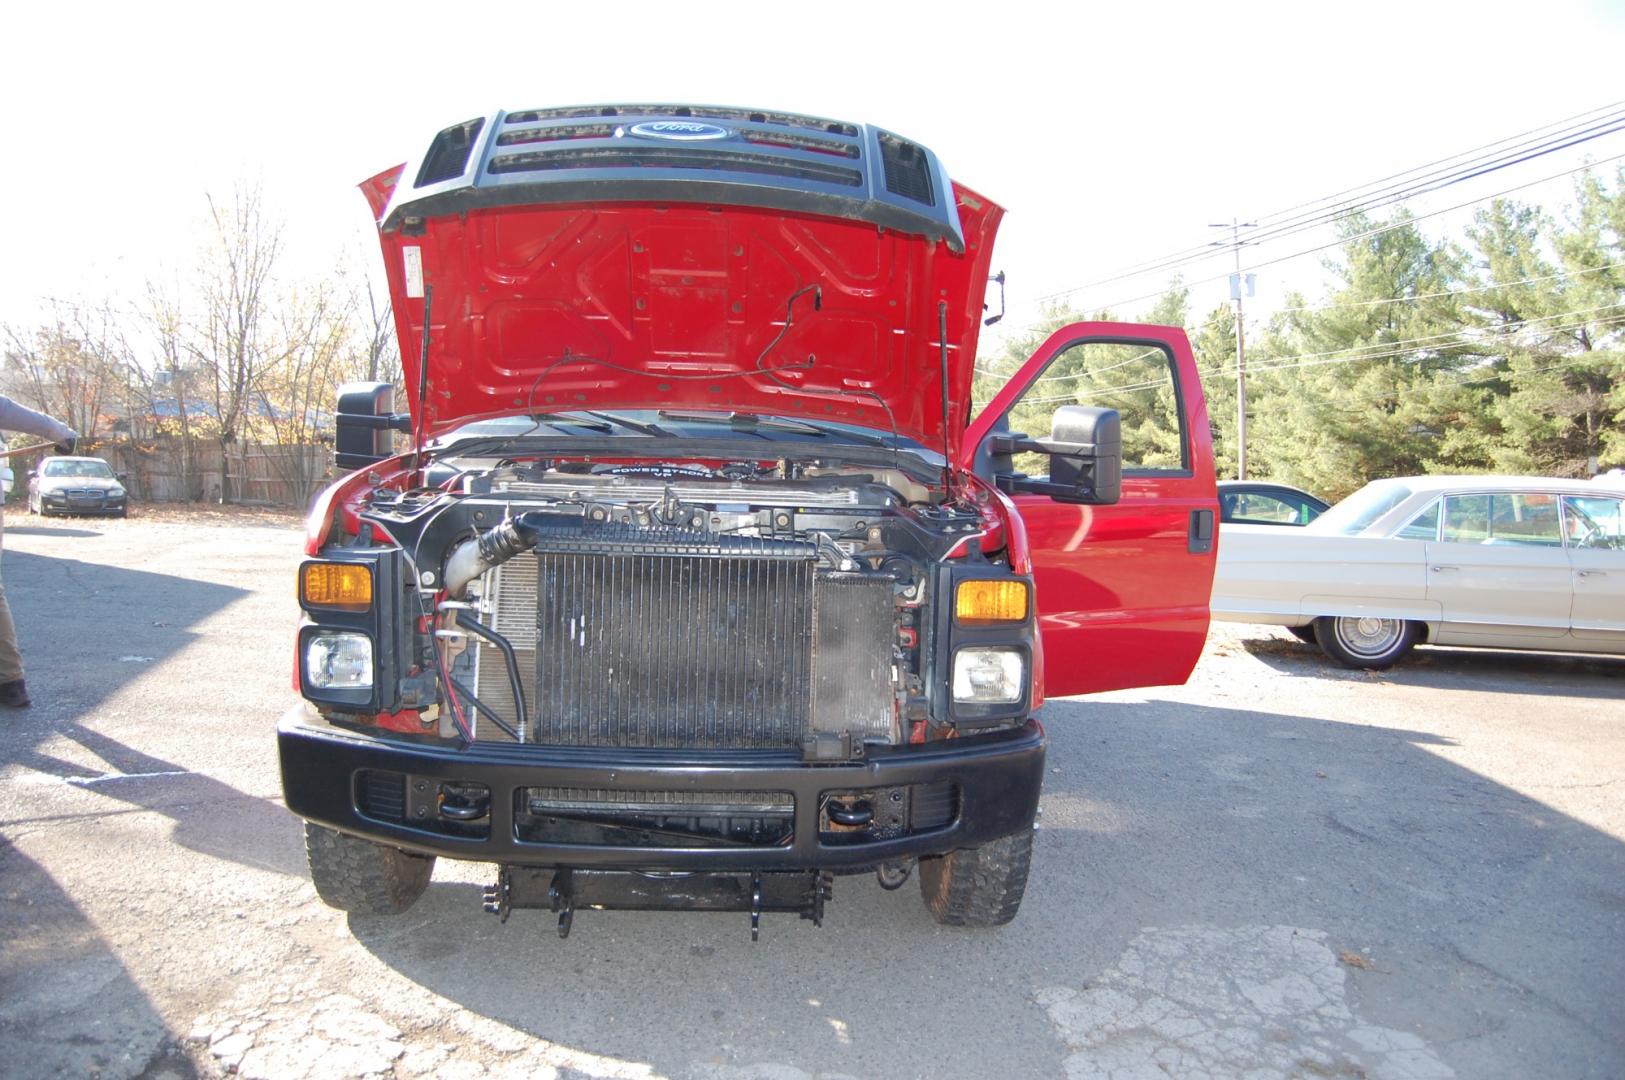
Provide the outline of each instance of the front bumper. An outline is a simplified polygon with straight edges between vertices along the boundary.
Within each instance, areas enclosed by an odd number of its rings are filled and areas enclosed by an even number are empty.
[[[51,512],[63,514],[79,514],[90,515],[123,513],[127,505],[127,496],[119,496],[115,498],[72,498],[65,496],[47,494],[41,497],[42,508]]]
[[[745,751],[729,752],[644,751],[496,744],[457,750],[407,737],[383,738],[329,725],[302,703],[283,717],[277,733],[287,809],[317,824],[421,854],[509,864],[603,869],[754,870],[858,869],[888,861],[975,846],[1031,827],[1036,815],[1045,755],[1045,735],[1036,720],[1016,729],[917,746],[873,748],[863,762],[810,766],[793,754]],[[794,797],[794,830],[788,842],[766,847],[640,847],[528,842],[519,837],[516,822],[524,789],[552,787],[608,790],[783,791]],[[958,785],[957,812],[946,825],[925,832],[861,842],[826,843],[820,831],[820,800],[826,793],[941,783]],[[361,810],[358,774],[368,770],[405,774],[409,784],[474,783],[490,788],[490,820],[487,836],[450,835],[406,821],[384,821]]]

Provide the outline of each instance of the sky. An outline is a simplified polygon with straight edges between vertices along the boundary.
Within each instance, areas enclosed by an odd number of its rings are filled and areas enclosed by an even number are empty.
[[[15,330],[43,321],[52,303],[139,305],[148,281],[186,285],[206,236],[207,201],[254,184],[284,228],[283,275],[290,283],[338,273],[380,275],[369,215],[356,183],[415,154],[440,127],[497,109],[640,100],[740,105],[875,123],[936,149],[954,177],[1009,210],[993,262],[1009,276],[1007,332],[1029,325],[1058,293],[1082,311],[1108,306],[1128,316],[1168,283],[1165,273],[1067,292],[1143,261],[1217,238],[1210,224],[1263,216],[1625,99],[1616,59],[1625,53],[1625,3],[1523,2],[1026,4],[732,3],[461,4],[284,2],[272,5],[35,3],[12,10],[0,41],[0,114],[7,145],[0,174],[0,323]],[[1410,208],[1421,214],[1625,153],[1625,133],[1418,199]],[[1322,255],[1258,267],[1257,314],[1279,307],[1288,291],[1319,292]],[[1197,312],[1225,302],[1230,255],[1184,271]],[[1566,176],[1516,193],[1560,211],[1573,186]],[[1309,235],[1243,252],[1246,262],[1270,260],[1326,241]],[[1469,210],[1428,220],[1431,235],[1458,231]]]

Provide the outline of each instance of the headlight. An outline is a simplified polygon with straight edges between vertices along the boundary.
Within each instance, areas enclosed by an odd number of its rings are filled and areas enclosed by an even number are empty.
[[[371,606],[373,598],[373,583],[371,570],[366,564],[356,563],[307,562],[302,566],[300,576],[300,599],[303,606],[314,608],[329,608],[346,611],[365,611]]]
[[[1023,580],[1005,578],[964,580],[959,583],[955,595],[955,616],[960,625],[985,625],[998,623],[1023,622],[1027,619],[1029,607],[1029,585]]]
[[[370,637],[360,633],[323,631],[310,635],[305,646],[305,672],[311,688],[326,690],[371,690],[373,683],[373,652]]]
[[[126,492],[124,488],[115,485],[107,489],[107,495],[112,498],[121,498],[125,496]]]
[[[953,672],[953,697],[956,702],[974,704],[1007,704],[1020,701],[1026,686],[1025,658],[1022,650],[1008,647],[992,648],[966,647],[955,653]]]

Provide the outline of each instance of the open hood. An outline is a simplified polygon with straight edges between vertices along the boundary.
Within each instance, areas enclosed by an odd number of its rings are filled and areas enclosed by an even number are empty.
[[[836,420],[900,434],[954,458],[968,416],[972,370],[999,207],[948,181],[927,150],[913,148],[932,169],[918,189],[923,206],[936,181],[936,217],[898,210],[890,161],[879,171],[887,134],[845,124],[855,146],[872,146],[877,163],[859,191],[817,192],[804,164],[792,180],[753,171],[735,184],[715,182],[733,163],[649,168],[648,155],[666,150],[660,139],[628,140],[627,130],[662,126],[621,117],[614,134],[596,133],[608,153],[640,155],[605,168],[537,167],[534,181],[517,185],[500,147],[566,145],[576,155],[585,136],[548,134],[549,114],[500,114],[459,128],[469,146],[447,168],[444,146],[362,184],[379,225],[411,410],[427,436],[476,418],[514,413],[624,408],[686,408]],[[725,156],[748,124],[683,122],[671,126],[724,132],[708,138]],[[752,140],[752,161],[773,149],[777,169],[788,153]],[[424,406],[417,401],[424,345],[428,356]]]

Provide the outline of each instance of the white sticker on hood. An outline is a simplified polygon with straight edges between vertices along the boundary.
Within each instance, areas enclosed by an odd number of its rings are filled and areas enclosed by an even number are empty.
[[[407,246],[402,249],[405,284],[405,295],[409,298],[422,298],[424,294],[424,287],[421,248],[417,246]]]

